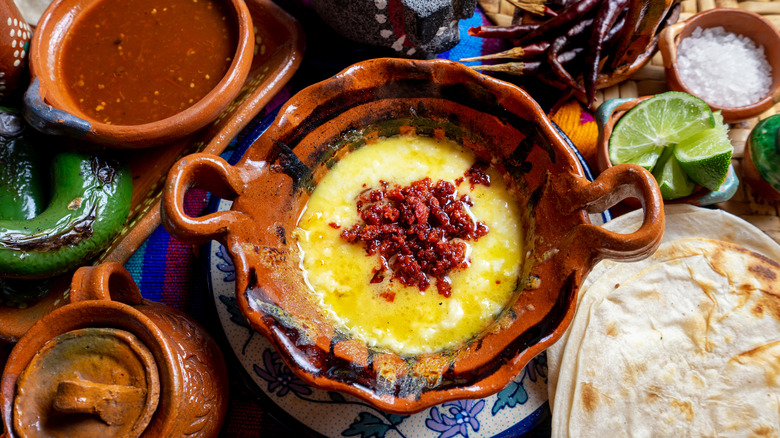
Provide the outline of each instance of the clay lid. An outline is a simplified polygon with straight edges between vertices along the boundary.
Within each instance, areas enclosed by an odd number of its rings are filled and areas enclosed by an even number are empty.
[[[156,410],[160,389],[157,368],[152,354],[140,340],[127,331],[105,328],[87,328],[67,332],[47,342],[30,362],[19,377],[17,391],[14,401],[14,429],[20,437],[62,436],[97,437],[137,437],[144,431]]]

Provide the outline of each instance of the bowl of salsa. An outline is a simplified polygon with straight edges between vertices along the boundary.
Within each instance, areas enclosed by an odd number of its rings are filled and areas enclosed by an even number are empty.
[[[33,37],[30,52],[31,84],[25,94],[25,117],[36,128],[47,133],[63,134],[119,148],[141,148],[168,143],[197,131],[218,117],[238,94],[249,71],[255,45],[252,19],[244,2],[239,0],[129,0],[109,1],[57,0],[51,4],[42,17]]]
[[[356,396],[387,412],[409,414],[446,401],[487,396],[502,390],[534,357],[561,336],[571,318],[578,286],[593,264],[603,258],[630,260],[647,256],[658,244],[664,224],[660,193],[650,174],[636,165],[616,166],[591,184],[577,159],[538,104],[516,86],[486,76],[455,62],[376,59],[356,64],[329,79],[300,91],[285,104],[268,130],[255,141],[234,167],[214,155],[194,154],[179,161],[170,171],[163,193],[162,223],[176,238],[192,243],[218,239],[236,264],[236,300],[247,321],[274,344],[289,367],[310,385]],[[629,194],[645,199],[644,226],[632,235],[616,235],[590,223],[588,213],[602,211]],[[233,202],[231,210],[194,218],[184,213],[183,198],[189,187],[199,187]]]

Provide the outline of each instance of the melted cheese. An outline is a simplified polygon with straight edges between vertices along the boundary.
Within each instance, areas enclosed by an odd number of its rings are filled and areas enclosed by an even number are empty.
[[[467,179],[458,186],[459,195],[467,193],[473,201],[470,214],[489,227],[489,233],[476,241],[468,241],[469,268],[451,271],[452,294],[449,298],[438,294],[434,282],[424,291],[390,281],[389,274],[381,284],[371,284],[372,269],[379,266],[378,256],[367,256],[362,244],[350,244],[340,237],[341,231],[360,221],[356,207],[357,196],[367,189],[379,188],[381,181],[404,186],[427,176],[434,181],[445,180],[455,183],[475,162],[475,156],[452,141],[413,136],[399,136],[383,139],[360,148],[339,161],[325,176],[313,193],[294,233],[302,254],[302,266],[314,300],[340,330],[349,336],[363,340],[370,346],[409,355],[438,351],[455,346],[476,336],[488,327],[508,304],[517,288],[522,256],[521,222],[519,208],[495,169],[490,168],[491,186],[475,185],[473,191]],[[389,290],[396,294],[392,303],[381,297],[381,293]]]

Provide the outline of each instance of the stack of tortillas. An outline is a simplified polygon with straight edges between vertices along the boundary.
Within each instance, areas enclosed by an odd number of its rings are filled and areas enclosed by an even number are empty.
[[[780,437],[780,264],[780,246],[756,227],[726,212],[683,205],[667,205],[666,210],[667,226],[663,243],[653,256],[637,263],[600,262],[583,282],[574,319],[562,339],[548,350],[549,386],[553,437],[687,437],[691,436]],[[617,232],[631,232],[639,226],[641,210],[611,221],[604,227]]]

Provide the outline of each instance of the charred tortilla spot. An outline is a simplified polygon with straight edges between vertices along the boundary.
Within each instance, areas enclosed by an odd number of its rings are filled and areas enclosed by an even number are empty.
[[[748,270],[761,278],[769,280],[776,280],[776,273],[768,267],[760,265],[753,264],[748,267]]]
[[[674,407],[680,410],[683,414],[686,420],[689,422],[693,421],[694,414],[692,404],[688,401],[672,400],[670,404]]]
[[[581,390],[581,401],[585,411],[591,413],[595,411],[598,407],[600,403],[600,393],[590,382],[586,382],[582,384]]]
[[[616,337],[618,334],[617,325],[614,323],[612,323],[608,325],[606,330],[606,334],[611,337]]]
[[[753,313],[757,316],[762,316],[767,313],[771,315],[776,319],[780,320],[780,301],[777,296],[771,295],[763,295],[757,304],[752,309]]]

